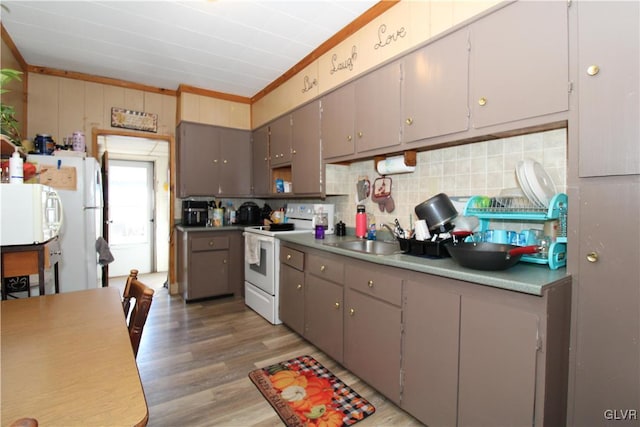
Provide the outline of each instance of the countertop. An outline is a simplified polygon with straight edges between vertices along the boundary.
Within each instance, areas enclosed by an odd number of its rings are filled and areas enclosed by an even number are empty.
[[[524,262],[520,262],[514,266],[504,271],[481,271],[461,267],[450,258],[426,258],[403,254],[383,255],[372,255],[339,248],[323,244],[355,239],[353,235],[342,237],[327,234],[324,240],[317,240],[312,233],[285,234],[276,235],[282,242],[289,242],[311,248],[375,263],[430,274],[451,278],[474,283],[539,296],[543,296],[543,289],[570,277],[565,268],[554,270],[545,265],[538,265]]]
[[[216,227],[204,226],[193,226],[175,225],[176,229],[183,232],[200,232],[223,231],[233,231],[237,230],[242,231],[248,226],[242,225],[236,225]]]

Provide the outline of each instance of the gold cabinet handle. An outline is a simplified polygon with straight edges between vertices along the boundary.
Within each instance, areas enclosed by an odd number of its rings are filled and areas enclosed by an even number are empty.
[[[340,302],[335,302],[334,306],[335,306],[336,309],[339,309],[340,307]]]
[[[268,157],[265,157],[264,159],[265,163],[268,159]]]
[[[369,280],[368,283],[367,282],[369,288],[373,288],[374,283],[373,280]]]
[[[297,152],[294,148],[294,150],[292,150],[292,154],[295,154],[293,155],[297,154]]]
[[[323,272],[326,270],[326,266],[324,265],[323,264],[320,268],[320,271]]]
[[[361,138],[363,137],[363,132],[361,131],[358,132],[358,137]]]
[[[224,161],[223,159],[223,163],[226,164],[229,162],[225,159]]]
[[[227,264],[227,259],[224,259],[223,262],[223,264]]]
[[[599,70],[599,66],[594,64],[587,67],[587,74],[590,76],[594,76],[598,74],[600,69]]]
[[[407,118],[405,121],[406,124],[408,125],[412,125],[413,121],[413,119],[411,118]]]
[[[287,254],[286,257],[287,260],[291,260],[292,256],[291,254]]]
[[[349,312],[350,316],[353,316],[355,314],[355,310],[354,308],[350,308]]]
[[[591,252],[587,254],[586,258],[588,262],[594,263],[598,261],[599,260],[599,256],[597,252]]]
[[[213,162],[215,164],[219,163],[218,162],[218,159],[214,159]]]
[[[350,134],[347,138],[347,142],[348,140],[349,142],[352,141],[352,137]]]
[[[282,153],[280,153],[280,157],[283,158],[284,156],[284,154]]]
[[[301,290],[302,288],[302,284],[298,284],[296,288],[298,289],[296,290]]]
[[[487,99],[485,97],[481,97],[478,101],[478,104],[481,106],[485,106],[487,103]]]
[[[210,247],[213,247],[215,245],[214,241],[209,241],[208,243]]]

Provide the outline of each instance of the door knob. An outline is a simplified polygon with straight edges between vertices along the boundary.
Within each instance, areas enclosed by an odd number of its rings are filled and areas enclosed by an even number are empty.
[[[599,256],[597,252],[594,251],[587,254],[586,258],[589,262],[594,263],[598,261],[599,260]]]
[[[406,124],[408,125],[412,125],[413,121],[413,119],[411,118],[407,118],[405,121]]]
[[[594,64],[595,65],[592,65],[588,66],[587,70],[587,74],[590,76],[594,76],[598,74],[599,72],[599,66]]]
[[[487,104],[487,99],[485,97],[481,97],[478,101],[478,104],[481,106],[483,106]]]

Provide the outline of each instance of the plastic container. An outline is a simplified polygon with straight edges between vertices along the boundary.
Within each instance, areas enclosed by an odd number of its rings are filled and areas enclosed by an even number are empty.
[[[365,210],[365,205],[357,205],[356,222],[356,228],[355,233],[356,237],[361,238],[365,238],[367,235],[367,216]]]
[[[23,160],[16,148],[9,161],[9,165],[10,183],[14,184],[15,183],[24,183],[24,177]]]

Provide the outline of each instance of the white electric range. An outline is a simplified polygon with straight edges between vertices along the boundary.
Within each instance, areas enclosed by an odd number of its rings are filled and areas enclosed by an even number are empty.
[[[318,213],[325,213],[327,219],[326,234],[334,234],[334,222],[335,204],[311,204],[289,203],[285,212],[286,224],[293,224],[294,230],[274,231],[267,226],[252,226],[244,228],[245,244],[245,304],[273,324],[280,324],[279,311],[279,292],[280,264],[279,260],[280,242],[276,235],[295,233],[312,233],[315,227],[316,218]]]

